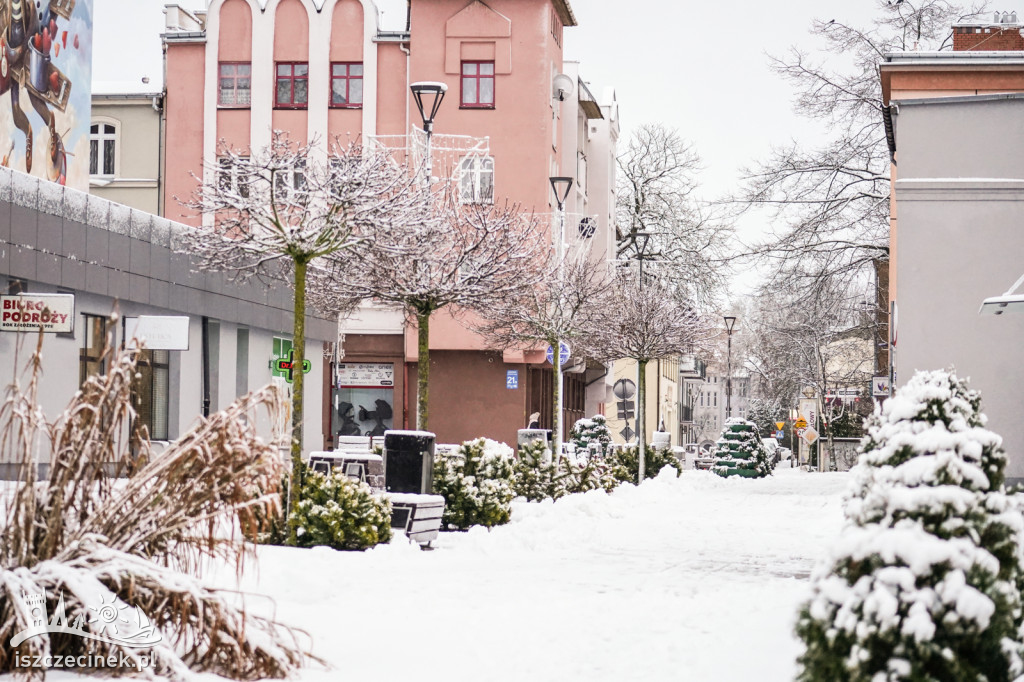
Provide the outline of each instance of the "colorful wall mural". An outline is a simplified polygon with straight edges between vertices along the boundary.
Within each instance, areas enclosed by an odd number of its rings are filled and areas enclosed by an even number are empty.
[[[0,0],[0,164],[85,191],[89,187],[92,42],[93,11],[91,0]]]

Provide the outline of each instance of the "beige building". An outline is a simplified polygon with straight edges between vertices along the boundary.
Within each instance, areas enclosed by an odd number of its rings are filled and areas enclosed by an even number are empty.
[[[90,193],[111,201],[122,204],[153,214],[159,214],[161,205],[160,182],[163,94],[156,92],[114,93],[113,89],[129,90],[133,88],[119,85],[107,92],[102,84],[97,84],[97,91],[93,93],[90,132]],[[147,83],[143,90],[151,88]]]

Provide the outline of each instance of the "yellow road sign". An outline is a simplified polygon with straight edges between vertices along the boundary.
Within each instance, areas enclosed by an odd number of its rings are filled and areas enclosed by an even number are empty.
[[[784,428],[784,422],[777,422],[775,423],[777,430],[783,430]]]
[[[808,426],[808,422],[803,417],[799,417],[794,424],[794,428],[805,428]]]

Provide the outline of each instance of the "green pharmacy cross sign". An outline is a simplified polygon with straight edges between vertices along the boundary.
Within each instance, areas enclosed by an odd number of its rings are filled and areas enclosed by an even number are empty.
[[[289,383],[293,383],[293,375],[295,370],[294,353],[293,349],[287,350],[287,357],[279,357],[273,361],[272,367],[276,376],[281,376]],[[309,373],[311,370],[311,361],[304,358],[302,368],[303,373]]]

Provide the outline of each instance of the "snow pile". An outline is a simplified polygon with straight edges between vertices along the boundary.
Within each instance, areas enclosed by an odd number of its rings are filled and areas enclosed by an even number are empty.
[[[826,564],[815,570],[813,595],[800,614],[796,630],[808,647],[800,659],[803,680],[837,679],[888,680],[933,679],[1012,679],[1022,673],[1021,600],[1024,522],[1003,489],[1005,458],[997,435],[985,429],[979,395],[950,372],[919,373],[871,418],[845,508],[847,523]]]

